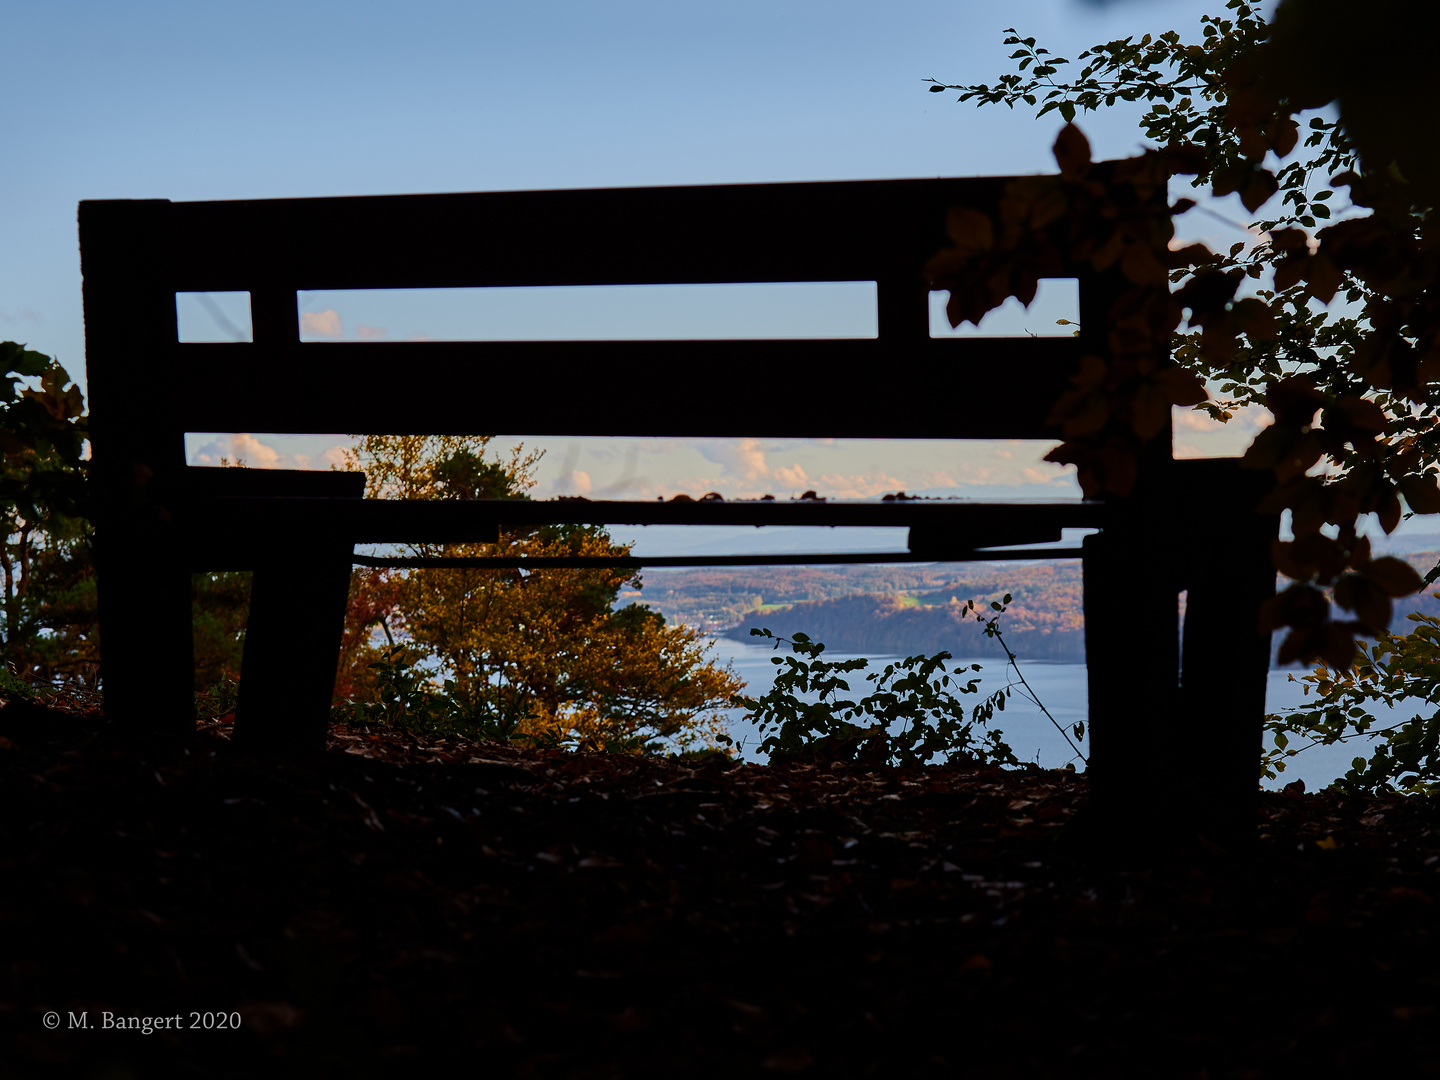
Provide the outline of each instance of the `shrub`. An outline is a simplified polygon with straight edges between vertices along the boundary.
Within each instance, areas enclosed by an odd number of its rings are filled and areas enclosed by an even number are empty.
[[[913,656],[866,675],[874,691],[857,701],[837,697],[852,690],[845,676],[869,667],[868,660],[822,661],[825,645],[797,632],[792,638],[779,637],[767,629],[752,629],[750,633],[790,647],[793,656],[774,656],[771,661],[781,668],[770,691],[757,699],[738,695],[733,700],[766,736],[759,749],[774,761],[851,761],[877,765],[913,766],[935,761],[1016,765],[1020,764],[998,730],[985,730],[996,709],[1003,710],[1006,690],[1000,690],[972,708],[967,719],[967,708],[955,695],[979,694],[979,680],[963,677],[981,666],[960,667],[951,675],[944,664],[952,655],[943,651],[930,657]]]

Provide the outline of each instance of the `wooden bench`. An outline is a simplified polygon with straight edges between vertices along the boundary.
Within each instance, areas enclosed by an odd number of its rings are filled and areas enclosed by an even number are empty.
[[[1269,641],[1248,632],[1274,581],[1268,552],[1276,522],[1253,512],[1261,490],[1230,461],[1172,461],[1165,432],[1133,498],[1112,504],[529,502],[398,503],[364,499],[357,475],[187,468],[185,431],[459,433],[595,436],[1056,439],[1045,418],[1085,352],[1105,354],[1114,276],[1077,267],[1081,332],[1074,338],[931,338],[925,263],[944,243],[948,207],[996,205],[1007,178],[983,178],[219,202],[93,201],[80,204],[106,716],[128,728],[172,735],[194,728],[189,575],[204,568],[256,570],[235,737],[256,746],[322,747],[354,544],[494,540],[500,523],[898,525],[910,527],[910,559],[998,558],[989,546],[1059,540],[1062,527],[1101,528],[1084,542],[1086,643],[1089,660],[1092,793],[1097,813],[1112,823],[1155,813],[1135,799],[1189,799],[1212,836],[1252,833]],[[879,333],[872,339],[301,343],[297,290],[762,282],[874,281]],[[249,291],[254,341],[230,344],[179,343],[175,293]],[[756,407],[697,397],[680,372],[726,372],[741,364]],[[1189,590],[1182,666],[1176,593]],[[856,393],[856,378],[886,383],[884,395]]]

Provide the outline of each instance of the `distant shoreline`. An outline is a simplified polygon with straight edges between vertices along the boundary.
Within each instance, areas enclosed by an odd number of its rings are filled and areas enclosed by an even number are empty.
[[[887,564],[748,568],[737,570],[694,569],[647,572],[643,588],[627,593],[625,599],[650,605],[672,622],[684,623],[704,633],[744,642],[752,628],[766,628],[785,636],[802,631],[835,651],[863,655],[928,655],[943,650],[955,655],[1004,658],[1004,650],[985,634],[966,604],[973,600],[982,611],[1008,593],[1013,597],[1000,623],[1007,644],[1021,660],[1084,664],[1085,660],[1082,571],[1077,559],[1038,562],[950,564]],[[1414,625],[1405,616],[1412,612],[1440,617],[1440,603],[1429,589],[1396,602],[1391,631],[1404,634]],[[1440,556],[1434,549],[1407,554],[1405,559],[1424,573]]]

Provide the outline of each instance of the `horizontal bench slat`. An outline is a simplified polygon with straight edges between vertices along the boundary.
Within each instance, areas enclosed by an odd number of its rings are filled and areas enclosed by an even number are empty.
[[[341,498],[360,499],[364,496],[365,478],[363,472],[233,467],[185,467],[172,481],[179,499],[236,498],[298,498],[332,499]]]
[[[498,525],[516,526],[567,523],[586,524],[871,527],[922,527],[928,530],[952,529],[969,537],[973,546],[986,546],[986,532],[1102,527],[1108,507],[1097,503],[944,503],[938,502],[844,503],[813,500],[705,502],[632,502],[571,499],[538,501],[514,500],[425,501],[292,498],[222,498],[200,501],[178,511],[178,520],[199,536],[220,532],[231,538],[262,537],[282,532],[297,538],[343,539],[355,543],[434,542],[487,542]]]
[[[272,283],[304,289],[814,280],[873,280],[877,276],[916,275],[927,257],[944,244],[945,211],[952,205],[994,205],[1008,178],[982,178],[667,187],[184,203],[168,204],[175,288],[187,291],[254,289]],[[124,213],[122,202],[82,204],[82,214]]]
[[[745,341],[316,343],[264,348],[248,344],[191,344],[176,346],[168,382],[186,389],[184,408],[167,409],[157,397],[149,426],[169,427],[183,421],[191,432],[460,433],[495,431],[524,435],[723,437],[814,437],[1058,439],[1057,429],[1045,423],[1052,405],[1067,388],[1081,351],[1075,338],[959,338],[896,344],[879,340]]]
[[[1079,559],[1083,557],[1082,548],[1071,546],[999,551],[954,549],[939,557],[933,554],[895,551],[884,552],[703,556],[577,557],[535,557],[423,558],[354,556],[351,564],[375,568],[459,569],[632,568],[724,568],[729,567],[894,564],[922,562],[1043,561],[1058,559]]]

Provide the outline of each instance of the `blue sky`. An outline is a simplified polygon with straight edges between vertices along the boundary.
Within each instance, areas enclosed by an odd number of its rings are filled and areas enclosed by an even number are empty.
[[[892,0],[886,4],[827,1],[463,3],[96,3],[59,1],[7,9],[7,59],[0,75],[8,165],[0,173],[0,334],[58,356],[83,383],[83,332],[74,209],[85,198],[209,199],[1048,172],[1058,118],[955,103],[953,95],[928,94],[922,80],[989,81],[1009,69],[1003,31],[1012,25],[1066,56],[1100,40],[1173,28],[1198,38],[1199,14],[1221,5],[1190,0],[1019,0],[1005,4]],[[1065,471],[1037,462],[1045,446],[755,440],[660,441],[525,440],[546,449],[538,491],[645,496],[676,491],[793,494],[806,488],[855,497],[896,489],[1039,494],[1073,492]],[[257,433],[198,433],[191,445],[193,461],[239,452],[256,464],[323,466],[334,454],[337,438],[284,438]],[[1140,147],[1132,111],[1082,119],[1098,156],[1128,156]],[[1176,436],[1186,453],[1236,453],[1253,434],[1253,426],[1217,433],[1184,421]],[[344,336],[355,336],[367,317],[318,300],[309,312]],[[1239,235],[1204,218],[1187,224],[1194,235],[1227,245]],[[422,313],[389,315],[398,333],[426,332]],[[1053,318],[1034,310],[1013,320],[1008,333]]]

